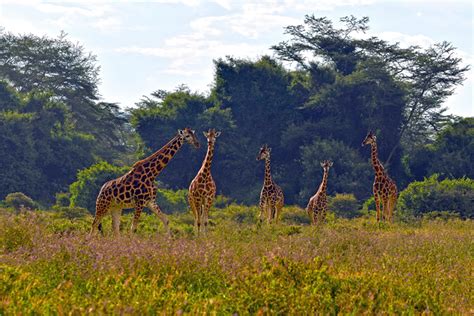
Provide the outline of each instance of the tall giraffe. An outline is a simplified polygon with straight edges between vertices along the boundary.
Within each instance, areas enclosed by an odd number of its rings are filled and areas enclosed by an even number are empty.
[[[266,216],[267,223],[271,223],[273,221],[278,222],[279,217],[282,208],[284,204],[284,197],[282,189],[274,182],[271,175],[270,162],[270,155],[271,149],[266,144],[261,148],[256,160],[265,160],[265,174],[264,183],[263,187],[261,191],[259,207],[260,207],[260,213],[259,218],[261,223],[263,220],[262,216]]]
[[[200,146],[193,130],[186,128],[179,131],[166,145],[148,157],[135,163],[130,171],[120,177],[105,183],[102,187],[96,201],[96,212],[94,220],[92,224],[91,235],[101,228],[101,220],[110,210],[112,217],[112,223],[115,234],[119,234],[120,218],[122,209],[129,208],[135,208],[131,229],[133,233],[136,229],[140,215],[144,207],[148,207],[160,218],[169,234],[168,220],[166,216],[155,202],[157,190],[154,180],[161,172],[185,142],[192,144],[197,148]]]
[[[397,199],[397,187],[394,181],[389,177],[379,159],[378,158],[378,154],[375,134],[370,130],[362,143],[362,146],[369,144],[371,145],[371,160],[375,173],[375,177],[373,187],[373,191],[376,208],[376,220],[380,221],[380,203],[382,203],[383,210],[382,212],[382,216],[384,220],[392,221],[393,211],[396,205]]]
[[[201,167],[196,176],[192,181],[189,188],[188,200],[195,219],[195,227],[198,234],[201,230],[201,222],[204,226],[202,230],[206,231],[208,224],[208,216],[210,208],[215,198],[216,190],[216,186],[211,174],[211,165],[213,157],[216,138],[222,133],[210,128],[209,131],[204,133],[208,143],[208,147],[207,152]]]
[[[312,224],[315,225],[319,223],[323,223],[326,217],[327,209],[327,197],[326,192],[328,175],[330,167],[332,167],[333,161],[326,160],[320,163],[322,168],[324,172],[322,181],[315,195],[311,197],[308,203],[306,210],[310,218]]]

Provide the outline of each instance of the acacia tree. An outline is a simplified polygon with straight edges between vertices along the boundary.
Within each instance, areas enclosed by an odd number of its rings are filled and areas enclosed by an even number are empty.
[[[371,65],[377,65],[377,68],[385,70],[404,92],[404,104],[402,110],[403,116],[397,132],[396,142],[392,144],[389,152],[385,155],[387,164],[391,162],[401,143],[410,147],[427,141],[427,137],[446,123],[448,118],[444,113],[443,103],[453,92],[455,87],[461,84],[469,67],[462,65],[462,60],[456,56],[456,49],[449,43],[443,42],[426,49],[415,46],[401,48],[398,43],[389,43],[376,37],[361,39],[358,35],[368,30],[369,19],[365,17],[358,19],[353,16],[344,17],[339,20],[344,24],[342,28],[335,27],[332,21],[325,17],[317,18],[313,15],[307,15],[303,25],[287,26],[284,32],[289,35],[290,39],[272,47],[278,57],[282,60],[296,63],[299,68],[311,74],[324,67],[328,67],[334,71],[334,77],[344,77],[352,74],[362,67],[372,69]],[[313,94],[318,93],[323,86],[319,85],[313,87]],[[380,78],[375,78],[375,83],[380,84]],[[417,140],[416,144],[411,142]],[[317,100],[313,104],[318,104]]]

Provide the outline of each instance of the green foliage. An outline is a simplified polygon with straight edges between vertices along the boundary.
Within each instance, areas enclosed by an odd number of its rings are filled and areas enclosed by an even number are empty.
[[[95,202],[101,187],[106,182],[120,176],[129,171],[129,167],[122,167],[114,166],[104,161],[102,161],[78,172],[76,181],[71,184],[69,188],[71,207],[79,207],[86,208],[89,212],[94,213],[95,211]]]
[[[318,188],[322,179],[323,174],[323,170],[320,165],[320,161],[327,159],[334,161],[334,165],[329,172],[327,189],[329,194],[337,192],[352,192],[359,199],[366,198],[370,193],[370,188],[373,177],[373,172],[369,163],[355,150],[346,145],[342,142],[328,139],[324,140],[316,139],[312,144],[302,147],[301,152],[301,163],[303,170],[301,177],[302,189],[300,193],[301,198],[300,200],[301,204],[307,202],[309,198]]]
[[[88,210],[86,208],[80,207],[72,207],[65,206],[61,207],[58,207],[55,209],[60,215],[61,216],[68,219],[73,219],[84,218],[85,216],[90,214]]]
[[[55,207],[66,207],[70,205],[70,195],[67,191],[66,193],[57,193],[56,196],[56,200]]]
[[[18,211],[23,207],[25,208],[32,209],[36,207],[36,203],[29,197],[23,193],[21,192],[14,192],[16,193],[11,193],[6,196],[5,201],[6,204],[11,207]]]
[[[334,212],[339,217],[351,218],[355,217],[359,215],[359,204],[357,200],[353,194],[337,194],[333,197],[330,197],[328,205],[330,211]]]
[[[421,146],[412,151],[407,157],[406,162],[411,173],[415,179],[420,180],[425,176],[436,173],[442,177],[459,178],[463,177],[474,178],[474,167],[472,161],[474,161],[474,118],[463,118],[454,121],[445,127],[436,137],[435,141],[431,144]]]
[[[420,216],[428,212],[437,211],[457,212],[463,218],[474,218],[474,210],[471,203],[474,199],[474,180],[467,178],[438,180],[438,175],[434,175],[422,181],[416,181],[409,184],[407,188],[400,193],[398,201],[398,210],[404,215]]]
[[[175,191],[167,189],[163,189],[159,188],[157,191],[157,202],[160,207],[165,213],[186,212],[188,211],[188,190],[179,190]]]

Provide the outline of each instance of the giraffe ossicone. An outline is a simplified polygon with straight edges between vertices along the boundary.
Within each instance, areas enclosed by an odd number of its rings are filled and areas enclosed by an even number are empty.
[[[281,211],[284,204],[284,197],[282,189],[274,182],[271,175],[270,162],[270,157],[271,149],[266,144],[262,146],[256,159],[259,161],[264,159],[265,163],[265,174],[264,183],[261,191],[259,207],[260,209],[259,219],[262,223],[264,216],[268,224],[269,223],[274,222],[278,222]]]
[[[188,199],[192,213],[193,213],[196,232],[207,231],[209,211],[215,199],[216,191],[216,186],[211,174],[211,165],[214,153],[216,138],[220,136],[221,132],[217,131],[214,129],[209,129],[208,132],[203,132],[207,140],[208,144],[207,152],[201,167],[189,187],[189,192]]]
[[[98,195],[96,202],[96,211],[94,220],[92,224],[91,234],[95,234],[100,227],[101,219],[110,212],[112,216],[112,224],[114,233],[119,234],[120,218],[122,210],[128,208],[135,208],[131,229],[133,233],[136,229],[140,215],[144,207],[149,207],[163,223],[169,234],[168,219],[156,202],[157,189],[155,183],[155,179],[167,165],[181,147],[186,142],[197,148],[200,146],[194,131],[189,128],[178,130],[177,134],[165,145],[160,149],[148,157],[135,163],[132,167],[130,171],[118,178],[106,182],[102,187]]]

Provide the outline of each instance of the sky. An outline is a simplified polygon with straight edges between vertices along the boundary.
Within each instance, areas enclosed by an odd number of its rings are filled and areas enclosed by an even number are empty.
[[[473,4],[468,0],[391,0],[283,0],[279,1],[235,0],[212,0],[98,1],[50,1],[28,0],[0,0],[0,26],[13,33],[30,33],[55,37],[65,30],[69,39],[84,46],[85,50],[97,56],[101,80],[99,91],[103,101],[119,103],[123,108],[131,107],[143,97],[158,89],[173,90],[183,83],[195,92],[208,93],[215,77],[213,60],[227,56],[255,59],[263,55],[275,56],[269,47],[289,38],[284,33],[284,26],[302,24],[306,14],[325,16],[336,22],[343,16],[370,17],[368,34],[393,42],[399,42],[401,46],[416,45],[427,47],[437,42],[448,41],[458,48],[457,54],[472,68],[474,59],[473,38]],[[465,81],[446,102],[449,113],[464,116],[474,116],[473,93],[474,70],[470,69]]]

